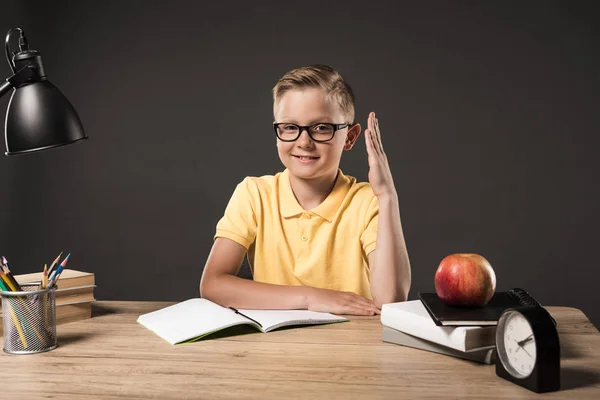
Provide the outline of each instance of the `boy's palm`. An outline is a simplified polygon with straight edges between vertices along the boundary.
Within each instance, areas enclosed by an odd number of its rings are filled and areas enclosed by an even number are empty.
[[[345,292],[326,289],[314,288],[309,298],[308,309],[312,311],[326,312],[336,314],[365,315],[371,315],[380,314],[380,310],[375,305],[372,300],[367,299],[351,292]]]
[[[370,112],[368,120],[368,127],[365,131],[365,139],[368,156],[369,170],[368,178],[374,193],[379,198],[386,195],[393,195],[395,191],[394,183],[385,152],[384,152],[381,140],[381,136],[379,128],[379,124],[374,112]]]

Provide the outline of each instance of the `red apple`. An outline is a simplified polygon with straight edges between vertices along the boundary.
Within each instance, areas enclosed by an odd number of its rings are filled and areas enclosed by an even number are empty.
[[[478,254],[468,253],[452,254],[445,257],[441,262],[435,274],[435,287],[438,297],[446,304],[452,306],[482,306],[488,303],[494,294],[496,286],[496,278],[494,270],[488,261],[482,256]]]

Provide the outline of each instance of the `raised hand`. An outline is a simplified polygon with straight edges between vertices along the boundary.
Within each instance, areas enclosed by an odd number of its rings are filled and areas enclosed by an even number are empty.
[[[375,305],[373,301],[350,292],[345,292],[326,289],[315,288],[313,287],[308,297],[308,310],[338,314],[363,315],[371,315],[380,314],[380,310]]]
[[[370,112],[368,119],[368,126],[365,130],[365,139],[368,156],[369,172],[368,177],[374,194],[378,197],[396,195],[396,192],[390,168],[382,144],[379,124],[374,112]]]

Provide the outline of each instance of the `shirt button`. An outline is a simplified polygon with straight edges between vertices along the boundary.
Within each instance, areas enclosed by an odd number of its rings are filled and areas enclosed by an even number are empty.
[[[306,219],[310,219],[311,218],[311,214],[307,213],[306,212],[305,217]]]
[[[306,242],[308,239],[306,236],[302,236],[301,240],[302,238],[302,241]]]

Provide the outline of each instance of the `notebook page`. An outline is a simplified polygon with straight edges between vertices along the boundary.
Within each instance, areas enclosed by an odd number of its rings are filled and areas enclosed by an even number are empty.
[[[220,306],[208,300],[200,298],[195,298],[155,311],[140,316],[137,321],[144,326],[172,344],[175,344],[212,333],[231,326],[252,323],[248,319],[235,313],[231,310]]]
[[[346,321],[349,319],[328,313],[303,310],[258,310],[238,309],[239,312],[255,320],[261,324],[263,332],[267,332],[280,327],[294,325],[304,325],[321,324]]]

